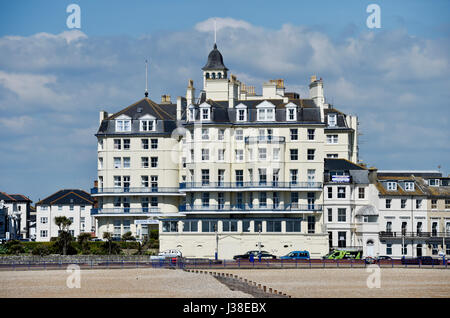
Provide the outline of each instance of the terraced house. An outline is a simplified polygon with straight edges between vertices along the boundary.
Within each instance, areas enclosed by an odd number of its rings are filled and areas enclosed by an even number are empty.
[[[379,194],[380,230],[379,236],[381,244],[380,249],[380,254],[389,255],[396,257],[436,256],[441,252],[448,254],[448,246],[450,242],[450,227],[449,206],[445,207],[445,201],[448,197],[448,178],[442,178],[441,173],[430,171],[379,171],[377,185]],[[437,204],[439,200],[439,210]]]
[[[92,211],[98,223],[99,237],[107,230],[117,236],[129,231],[140,238],[146,235],[153,224],[159,224],[160,249],[176,248],[181,250],[185,256],[229,258],[236,254],[259,248],[281,256],[293,249],[307,246],[314,258],[328,252],[328,236],[324,229],[322,201],[323,165],[325,157],[357,160],[357,117],[346,115],[325,103],[322,80],[312,76],[310,84],[310,97],[301,99],[298,93],[286,92],[283,79],[271,80],[263,84],[262,94],[257,95],[254,88],[239,81],[224,64],[222,55],[215,44],[202,71],[203,87],[197,95],[193,81],[189,79],[186,95],[178,98],[175,105],[168,96],[163,96],[161,103],[156,103],[147,97],[114,114],[100,113],[100,127],[98,133],[98,183],[91,194],[99,199],[99,207]]]

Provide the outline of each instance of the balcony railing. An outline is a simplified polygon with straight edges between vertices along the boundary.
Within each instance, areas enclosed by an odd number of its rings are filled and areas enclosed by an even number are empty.
[[[219,189],[228,188],[243,188],[241,189],[250,188],[279,188],[298,189],[305,188],[309,189],[314,188],[322,188],[322,182],[287,182],[269,181],[243,182],[236,181],[238,182],[188,182],[180,183],[180,190],[186,189],[209,188],[221,188]]]
[[[196,211],[239,211],[243,212],[264,211],[322,211],[322,205],[316,204],[306,204],[302,205],[298,204],[237,204],[231,205],[231,204],[197,205],[186,205],[179,205],[179,212]]]
[[[111,187],[109,188],[91,188],[91,194],[116,194],[121,193],[119,194],[130,193],[150,193],[148,194],[155,193],[172,193],[174,194],[179,193],[179,188],[175,187]]]
[[[246,144],[261,143],[275,143],[273,144],[285,143],[285,137],[281,137],[277,136],[265,135],[267,136],[255,136],[245,137],[245,139],[244,139]]]
[[[97,208],[91,209],[91,215],[106,214],[160,214],[162,209],[158,208],[151,207],[145,208],[147,207],[143,207],[139,208]]]
[[[423,232],[419,231],[413,232],[400,231],[398,232],[383,231],[379,232],[379,237],[382,238],[400,238],[404,237],[427,238],[450,237],[450,231],[448,232],[439,232],[435,231],[429,232]]]

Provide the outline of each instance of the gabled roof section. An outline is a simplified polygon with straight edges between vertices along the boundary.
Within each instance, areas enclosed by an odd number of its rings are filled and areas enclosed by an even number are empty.
[[[331,171],[342,170],[346,171],[355,170],[366,170],[368,169],[364,167],[358,164],[357,164],[345,159],[337,159],[325,158],[324,161],[325,162],[324,169],[326,171]]]
[[[160,120],[176,120],[176,104],[166,104],[160,105],[154,102],[148,98],[144,98],[107,118],[107,120],[111,120],[116,119],[121,115],[125,115],[133,119],[138,119],[144,115],[148,114]]]
[[[66,205],[70,204],[79,205],[92,205],[94,202],[94,198],[89,195],[88,193],[83,190],[77,189],[64,189],[60,190],[44,199],[36,203],[40,205]]]
[[[375,184],[378,190],[380,195],[385,196],[424,196],[427,194],[423,189],[418,182],[417,178],[413,176],[405,177],[394,176],[390,176],[384,175],[386,176],[377,176],[377,180]],[[388,190],[386,186],[383,186],[389,182],[396,182],[397,186],[396,190]],[[404,183],[407,182],[414,182],[414,191],[405,190]]]
[[[29,198],[21,194],[8,194],[4,192],[0,192],[0,201],[3,200],[6,202],[32,202]]]

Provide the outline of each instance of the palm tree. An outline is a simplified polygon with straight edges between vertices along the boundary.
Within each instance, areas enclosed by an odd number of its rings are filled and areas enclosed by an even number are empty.
[[[91,237],[91,233],[84,232],[79,234],[78,239],[79,244],[82,251],[85,252],[88,250],[88,245],[87,243]]]
[[[58,237],[61,244],[62,242],[63,250],[63,255],[67,255],[67,248],[68,244],[72,241],[72,237],[68,230],[69,226],[72,224],[71,220],[64,216],[59,216],[54,218],[55,225],[56,224],[59,228],[59,232]]]
[[[126,232],[126,233],[122,235],[122,240],[125,241],[125,247],[128,255],[129,252],[128,249],[128,243],[126,242],[131,241],[135,241],[136,239],[132,234],[132,233],[133,232],[130,231]]]
[[[111,254],[112,238],[112,234],[109,232],[104,232],[103,235],[103,239],[106,239],[108,246],[109,254]]]

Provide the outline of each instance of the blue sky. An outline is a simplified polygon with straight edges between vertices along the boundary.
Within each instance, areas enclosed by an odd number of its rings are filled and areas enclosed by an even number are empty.
[[[212,20],[216,17],[218,29],[217,41],[227,67],[242,81],[259,89],[264,81],[274,78],[284,78],[288,89],[308,97],[307,87],[310,75],[316,74],[324,79],[326,99],[342,111],[358,115],[361,129],[360,157],[365,162],[380,169],[406,169],[437,170],[439,164],[446,175],[450,170],[449,116],[450,26],[450,1],[278,1],[188,1],[83,1],[20,0],[0,2],[0,147],[0,191],[26,194],[36,201],[62,188],[81,188],[89,190],[96,176],[96,133],[100,109],[115,112],[142,98],[145,83],[143,62],[147,57],[150,62],[150,97],[157,102],[166,92],[173,97],[184,95],[188,79],[192,78],[200,90],[201,69],[213,44]],[[76,2],[81,8],[81,30],[69,30],[66,25],[66,6]],[[381,7],[381,29],[368,29],[366,7],[373,2]]]

